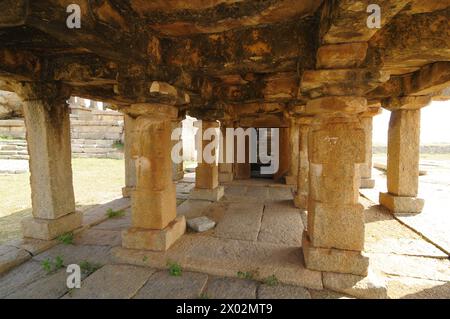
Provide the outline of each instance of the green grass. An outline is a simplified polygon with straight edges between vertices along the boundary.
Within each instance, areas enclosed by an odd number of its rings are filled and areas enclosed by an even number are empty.
[[[58,241],[66,245],[72,245],[73,243],[74,237],[73,232],[70,232],[63,234],[58,237],[57,238]]]
[[[272,275],[264,279],[264,283],[269,286],[275,286],[279,284],[279,281],[275,275]]]
[[[124,144],[120,141],[115,141],[112,146],[112,147],[117,149],[118,150],[123,150],[124,148]]]
[[[55,272],[64,267],[64,262],[62,257],[58,256],[53,260],[52,260],[48,258],[41,263],[42,267],[47,273],[48,274]]]
[[[173,276],[177,277],[182,275],[182,269],[180,265],[178,263],[174,262],[168,262],[167,264],[169,268],[169,273],[172,277]]]
[[[82,261],[79,266],[82,273],[88,276],[89,275],[93,273],[102,267],[102,265],[95,263],[91,263],[88,261]]]
[[[237,273],[237,277],[242,279],[253,280],[255,278],[256,272],[252,271],[253,272],[245,271],[238,271]]]
[[[107,214],[108,218],[114,218],[123,217],[125,215],[125,211],[124,210],[120,210],[116,211],[110,208],[107,211],[106,216]]]

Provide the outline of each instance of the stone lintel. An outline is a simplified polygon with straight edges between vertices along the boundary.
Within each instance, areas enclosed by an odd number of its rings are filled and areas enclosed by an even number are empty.
[[[383,100],[383,107],[388,110],[392,111],[397,110],[417,110],[422,108],[428,105],[431,101],[432,97],[430,96],[407,96],[403,97],[394,97]]]
[[[142,115],[151,117],[155,119],[169,119],[176,120],[178,117],[178,108],[174,106],[165,104],[151,103],[136,103],[138,104],[133,104],[125,106],[121,109],[121,111],[133,117],[137,117]]]
[[[34,218],[30,217],[23,220],[22,221],[23,236],[26,237],[44,240],[50,240],[54,239],[63,234],[74,230],[82,226],[82,212],[73,212],[62,217],[55,219],[48,219]]]
[[[368,274],[369,258],[359,251],[345,250],[330,248],[321,248],[312,246],[307,232],[303,231],[302,246],[306,267],[313,270],[351,274],[365,276]]]
[[[415,214],[419,213],[423,210],[424,204],[424,200],[419,198],[413,197],[402,196],[398,196],[388,193],[380,193],[379,197],[379,201],[381,205],[387,208],[391,211],[396,214]]]
[[[184,216],[177,216],[166,228],[159,230],[133,227],[122,232],[122,247],[130,249],[146,250],[157,251],[166,251],[185,233],[186,227],[186,221]]]
[[[222,186],[217,186],[216,188],[212,189],[205,189],[197,188],[197,187],[193,189],[192,190],[190,194],[190,199],[202,200],[213,201],[215,202],[220,200],[224,195],[224,187]]]
[[[317,63],[316,65],[317,69],[329,69],[352,68],[356,68],[361,66],[364,61],[366,57],[368,46],[368,42],[356,42],[352,43],[332,44],[322,46],[318,49],[317,56]]]
[[[367,101],[364,97],[348,96],[330,96],[309,100],[306,106],[306,110],[305,110],[308,115],[328,115],[351,114],[355,114],[362,113],[367,111]]]

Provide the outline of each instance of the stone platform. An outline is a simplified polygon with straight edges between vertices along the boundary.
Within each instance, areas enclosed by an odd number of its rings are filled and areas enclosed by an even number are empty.
[[[365,252],[370,257],[371,273],[368,280],[357,276],[313,271],[305,268],[301,248],[307,214],[292,205],[292,192],[290,187],[265,180],[248,180],[244,182],[233,182],[225,185],[225,196],[218,202],[187,200],[177,207],[177,214],[188,219],[204,215],[216,222],[216,227],[204,233],[189,231],[166,252],[127,250],[121,247],[121,231],[130,227],[131,220],[128,199],[119,199],[106,205],[97,206],[84,214],[83,230],[77,231],[73,245],[65,245],[58,242],[18,241],[5,246],[0,251],[0,264],[5,265],[7,260],[15,260],[0,277],[0,298],[238,298],[385,298],[450,298],[450,262],[447,254],[409,228],[397,221],[388,211],[364,198],[360,199],[365,208],[366,238]],[[65,265],[87,261],[102,268],[89,275],[84,275],[81,289],[68,290],[65,284],[67,275],[64,268],[50,274],[46,273],[41,264],[45,259],[54,260],[59,255]],[[180,264],[183,276],[177,277],[170,276],[167,270],[168,262]],[[107,208],[127,210],[125,216],[116,218],[106,218]],[[185,192],[190,188],[189,183],[181,182],[176,187]]]

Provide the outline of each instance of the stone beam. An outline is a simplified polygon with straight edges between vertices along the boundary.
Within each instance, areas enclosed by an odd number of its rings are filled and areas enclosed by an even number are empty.
[[[27,5],[28,1],[22,0],[4,0],[0,2],[0,27],[10,27],[22,25],[25,23],[27,10]]]
[[[213,97],[225,102],[250,102],[254,101],[275,102],[286,102],[294,100],[298,98],[300,76],[295,72],[283,72],[264,75],[249,74],[243,78],[238,75],[227,75],[219,77],[220,83],[216,84],[213,89]]]
[[[237,74],[242,73],[242,69],[252,72],[295,71],[299,68],[313,68],[315,63],[315,50],[317,39],[317,28],[316,21],[312,18],[305,18],[273,25],[229,31],[217,34],[197,35],[171,41],[162,41],[162,51],[166,64],[181,67],[185,70],[201,71],[210,73],[212,75]]]
[[[322,44],[330,44],[354,42],[361,42],[368,41],[379,29],[375,28],[371,29],[367,27],[367,18],[371,15],[367,11],[367,7],[375,1],[370,0],[339,0],[335,1],[326,1],[323,7],[321,17],[320,36]],[[381,7],[381,23],[382,27],[387,25],[392,18],[412,0],[379,0],[375,2]]]
[[[4,48],[0,48],[0,78],[8,80],[26,81],[39,80],[42,74],[42,65],[41,61],[38,57],[31,53],[26,51],[22,51]]]
[[[138,30],[134,26],[138,24],[133,22],[133,12],[123,12],[109,1],[98,1],[94,2],[85,0],[77,1],[81,9],[81,29],[69,29],[66,25],[66,20],[69,14],[65,10],[71,1],[43,0],[41,1],[29,1],[26,24],[42,31],[61,41],[69,44],[74,47],[82,47],[101,56],[121,61],[127,61],[131,59],[135,61],[145,61],[158,62],[160,58],[159,53],[159,40],[145,30]]]
[[[413,73],[403,76],[394,76],[388,81],[384,83],[374,90],[368,93],[368,97],[373,98],[385,98],[398,96],[417,95],[417,96],[424,95],[429,95],[437,93],[445,89],[450,86],[450,62],[438,62],[424,66]]]
[[[391,23],[377,33],[370,41],[369,45],[372,52],[369,54],[377,57],[373,63],[377,65],[381,65],[383,69],[388,71],[392,74],[402,74],[412,72],[425,65],[438,61],[449,61],[450,51],[450,29],[448,25],[448,18],[450,14],[450,6],[445,9],[435,11],[409,15],[407,14],[400,14],[391,20]]]
[[[162,34],[172,37],[203,33],[217,33],[243,27],[247,28],[262,24],[271,24],[313,14],[321,4],[323,0],[306,0],[302,1],[294,0],[260,1],[247,0],[233,1],[214,0],[210,1],[197,0],[185,1],[157,1],[131,0],[131,7],[144,18],[147,24]]]

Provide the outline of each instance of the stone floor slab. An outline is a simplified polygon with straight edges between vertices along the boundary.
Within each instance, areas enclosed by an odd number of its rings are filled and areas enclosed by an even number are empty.
[[[98,229],[115,231],[119,231],[127,229],[131,227],[131,213],[130,209],[126,209],[125,212],[125,216],[120,217],[108,218],[104,221],[91,228],[93,229]]]
[[[31,260],[15,268],[4,274],[0,278],[0,298],[3,298],[10,294],[15,292],[33,282],[47,275],[40,262]]]
[[[200,297],[208,279],[207,275],[198,273],[183,271],[181,276],[171,276],[168,271],[158,271],[150,277],[146,284],[139,291],[134,298],[137,299],[196,299]]]
[[[80,289],[75,289],[65,296],[65,298],[80,299],[130,299],[143,287],[146,282],[155,271],[155,270],[148,268],[125,265],[106,265],[92,274],[83,281]]]
[[[311,295],[308,290],[302,287],[289,285],[280,285],[270,286],[265,284],[259,286],[258,291],[258,299],[311,299]]]
[[[32,257],[28,252],[23,249],[11,246],[2,245],[0,248],[0,275],[17,266],[23,263]]]
[[[205,294],[208,298],[213,299],[256,299],[257,282],[253,281],[234,278],[220,277],[212,277],[208,282],[208,284],[205,290]]]
[[[301,216],[300,210],[294,207],[292,203],[274,203],[265,204],[261,225],[258,237],[258,241],[268,242],[283,245],[299,247],[301,246],[301,240],[304,227]]]
[[[246,272],[257,271],[255,279],[262,280],[270,276],[275,275],[281,283],[292,284],[314,289],[323,289],[321,272],[309,270],[305,268],[301,249],[297,247],[288,247],[268,243],[218,238],[193,233],[184,235],[170,250],[164,253],[145,251],[128,250],[116,247],[111,250],[117,262],[143,265],[156,268],[165,268],[168,260],[176,261],[186,270],[205,273],[218,276],[235,277],[239,271]]]
[[[99,229],[88,229],[75,236],[74,241],[75,245],[86,245],[109,246],[117,246],[121,245],[122,240],[120,231],[116,231]]]
[[[83,215],[83,225],[87,225],[92,226],[104,221],[108,219],[107,212],[109,208],[115,211],[124,210],[128,209],[131,205],[131,202],[129,198],[119,198],[105,204],[97,205],[92,208],[88,209]]]
[[[187,199],[189,200],[184,201],[182,204],[177,207],[177,215],[183,215],[188,219],[199,217],[203,215],[204,210],[206,210],[210,205],[211,207],[212,203],[208,201]]]
[[[6,299],[57,299],[62,297],[69,290],[66,283],[68,274],[66,273],[65,268],[55,273],[47,275],[18,290],[12,294],[8,295]]]
[[[388,279],[388,294],[389,298],[398,299],[450,299],[450,282],[435,281],[429,280],[405,277],[392,277]]]
[[[58,256],[63,259],[64,265],[75,264],[79,264],[83,261],[103,265],[105,265],[112,262],[110,251],[111,247],[107,246],[81,245],[68,245],[60,244],[32,258],[35,260],[41,262],[48,259],[53,260]]]
[[[259,233],[264,206],[262,204],[250,203],[230,203],[222,219],[218,222],[213,234],[220,238],[256,241]]]

